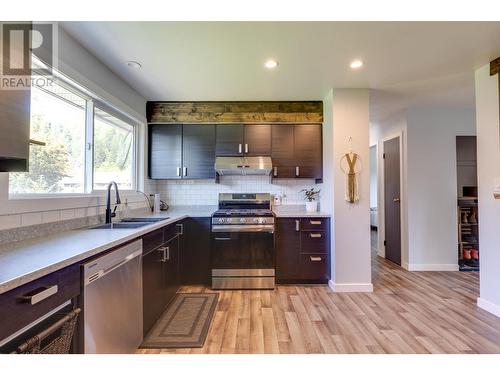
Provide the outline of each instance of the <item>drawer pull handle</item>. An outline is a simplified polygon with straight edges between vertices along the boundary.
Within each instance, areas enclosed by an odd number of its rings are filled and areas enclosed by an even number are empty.
[[[317,233],[311,233],[310,236],[312,238],[321,238],[322,236],[321,234]]]
[[[299,220],[295,220],[295,229],[296,231],[300,231],[300,222]]]
[[[48,298],[53,295],[55,295],[58,291],[58,285],[54,285],[47,288],[42,288],[44,289],[40,291],[38,288],[35,292],[37,293],[31,295],[29,294],[23,297],[24,301],[25,300],[32,305],[34,305]]]
[[[320,225],[323,223],[320,221],[315,221],[311,220],[310,223],[312,225]]]
[[[157,249],[157,251],[162,252],[162,258],[160,261],[165,263],[166,262],[169,260],[170,260],[170,250],[168,246],[164,247],[161,247]]]
[[[322,257],[318,257],[310,256],[310,260],[313,262],[318,262],[322,260]]]

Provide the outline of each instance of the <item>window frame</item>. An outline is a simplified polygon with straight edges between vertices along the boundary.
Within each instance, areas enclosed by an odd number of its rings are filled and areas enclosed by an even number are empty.
[[[118,109],[93,93],[53,68],[54,82],[82,98],[86,102],[85,115],[85,139],[83,147],[85,148],[84,157],[84,177],[83,192],[79,193],[10,193],[10,176],[8,183],[8,198],[13,200],[32,199],[62,198],[91,197],[100,197],[106,189],[94,189],[94,115],[96,107],[123,121],[133,127],[132,186],[130,189],[119,189],[126,194],[137,191],[139,184],[139,164],[138,160],[139,134],[140,123],[124,112]],[[32,56],[33,60],[37,60],[35,56]]]

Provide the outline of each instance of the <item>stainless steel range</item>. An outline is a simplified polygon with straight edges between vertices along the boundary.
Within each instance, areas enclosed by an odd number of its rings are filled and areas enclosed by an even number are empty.
[[[274,289],[275,284],[274,227],[274,217],[271,207],[271,196],[267,193],[251,193],[235,194],[219,193],[219,210],[212,215],[212,237],[211,254],[212,276],[212,288],[217,289]]]

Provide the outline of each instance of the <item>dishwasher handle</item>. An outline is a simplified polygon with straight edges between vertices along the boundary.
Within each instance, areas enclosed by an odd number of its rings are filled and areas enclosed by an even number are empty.
[[[134,252],[128,255],[124,258],[118,262],[104,269],[100,269],[94,273],[89,276],[85,278],[85,286],[86,286],[92,283],[113,271],[127,263],[133,259],[137,257],[142,255],[142,249]]]

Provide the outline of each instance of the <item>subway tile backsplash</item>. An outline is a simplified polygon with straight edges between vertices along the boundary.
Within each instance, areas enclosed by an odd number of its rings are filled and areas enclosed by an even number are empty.
[[[321,184],[315,184],[315,179],[285,179],[273,180],[272,184],[268,176],[221,176],[219,185],[213,180],[161,180],[156,181],[156,191],[160,193],[161,199],[165,201],[170,205],[216,205],[218,202],[218,194],[224,192],[228,193],[233,192],[248,192],[269,193],[282,196],[282,204],[304,204],[303,193],[298,193],[302,189],[309,189],[314,186],[317,190],[321,188]]]

